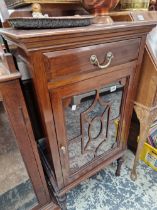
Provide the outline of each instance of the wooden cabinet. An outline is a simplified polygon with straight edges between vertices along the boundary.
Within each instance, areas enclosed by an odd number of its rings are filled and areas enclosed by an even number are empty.
[[[14,146],[7,145],[8,139],[4,139],[5,143],[1,141],[1,161],[3,158],[6,163],[4,170],[4,173],[1,169],[1,181],[3,176],[5,176],[5,179],[9,181],[10,185],[13,184],[13,189],[17,182],[22,182],[22,177],[24,181],[23,187],[20,188],[20,184],[18,185],[18,189],[15,189],[19,192],[9,190],[13,193],[18,194],[16,198],[15,194],[13,200],[18,202],[18,195],[20,204],[20,195],[24,192],[26,199],[24,197],[20,205],[22,209],[24,204],[29,206],[29,208],[33,210],[46,209],[46,210],[51,209],[57,210],[59,208],[52,200],[50,196],[45,178],[38,151],[37,146],[32,129],[24,98],[22,92],[20,84],[20,73],[16,71],[12,57],[9,53],[4,53],[1,48],[0,76],[0,108],[4,106],[4,110],[1,116],[3,117],[0,122],[1,122],[1,127],[2,135],[4,135],[5,131],[7,132],[6,137],[9,136],[9,144],[12,144]],[[3,155],[3,147],[6,147],[7,153]],[[3,206],[3,200],[1,208],[7,209],[7,205]],[[30,190],[32,192],[27,196],[26,192]],[[22,174],[19,181],[18,173]],[[24,165],[23,167],[17,168],[16,164],[19,166]],[[7,174],[5,174],[5,170],[9,170]],[[8,160],[11,156],[13,160]],[[11,174],[12,169],[15,174]],[[8,177],[10,174],[12,175],[10,179]],[[27,185],[31,189],[26,189]],[[11,206],[8,206],[8,208],[15,208]],[[28,178],[28,184],[25,183]],[[9,189],[12,189],[12,186],[9,186]],[[17,170],[25,170],[21,172]],[[3,118],[7,119],[4,122]],[[5,118],[2,115],[6,115]],[[3,188],[3,183],[1,183],[1,184]],[[0,191],[3,191],[2,187]],[[5,196],[1,197],[5,199]],[[3,123],[5,125],[3,128]],[[24,173],[24,178],[22,176]],[[28,205],[30,201],[30,206]]]
[[[18,31],[10,29],[0,31],[7,40],[17,45],[20,56],[22,56],[29,68],[31,74],[35,89],[46,139],[46,148],[45,156],[47,159],[45,162],[48,176],[57,196],[63,201],[65,193],[72,188],[85,179],[91,176],[115,160],[119,160],[116,175],[120,175],[120,168],[123,161],[123,156],[126,149],[127,139],[133,107],[133,103],[136,92],[146,37],[147,33],[152,29],[153,23],[144,22],[142,23],[134,23],[103,25],[92,25],[87,27],[81,28],[50,30],[34,31]],[[117,130],[115,124],[118,121],[118,128]]]

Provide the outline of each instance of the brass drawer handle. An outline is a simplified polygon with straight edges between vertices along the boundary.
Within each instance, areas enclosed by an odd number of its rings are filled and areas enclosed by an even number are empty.
[[[90,59],[90,63],[93,65],[95,65],[99,67],[100,69],[104,69],[110,66],[111,62],[114,57],[112,52],[108,52],[106,56],[106,59],[104,59],[108,62],[104,65],[100,64],[96,55],[91,55]]]

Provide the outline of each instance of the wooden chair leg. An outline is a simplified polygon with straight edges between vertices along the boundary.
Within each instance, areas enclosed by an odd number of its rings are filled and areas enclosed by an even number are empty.
[[[137,174],[136,169],[139,161],[140,153],[143,147],[145,142],[146,142],[147,136],[148,136],[149,126],[144,127],[146,126],[144,126],[145,124],[146,123],[142,124],[142,121],[140,124],[140,135],[137,149],[134,161],[134,163],[131,173],[131,178],[134,182],[137,178]]]
[[[156,115],[157,109],[150,109],[146,107],[138,105],[135,105],[134,109],[140,122],[140,135],[137,149],[134,162],[133,168],[131,172],[131,176],[130,176],[133,181],[135,181],[137,178],[137,173],[136,171],[137,165],[139,161],[140,153],[148,136],[148,132],[150,127],[156,118],[157,114]]]

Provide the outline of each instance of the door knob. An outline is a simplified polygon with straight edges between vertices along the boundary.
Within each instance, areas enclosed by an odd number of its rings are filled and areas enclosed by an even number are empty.
[[[64,155],[66,152],[66,148],[63,146],[61,146],[60,149]]]

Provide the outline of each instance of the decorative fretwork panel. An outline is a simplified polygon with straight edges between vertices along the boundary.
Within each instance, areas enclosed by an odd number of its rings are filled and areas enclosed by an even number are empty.
[[[120,112],[122,97],[123,89],[122,85],[116,83],[116,84],[105,87],[98,89],[76,96],[66,99],[65,98],[63,102],[64,106],[65,120],[66,130],[67,136],[70,167],[71,174],[75,172],[88,163],[94,159],[111,151],[115,146],[117,142],[115,120],[120,118]],[[113,91],[112,87],[116,87],[114,91]],[[69,102],[66,104],[66,100]]]

